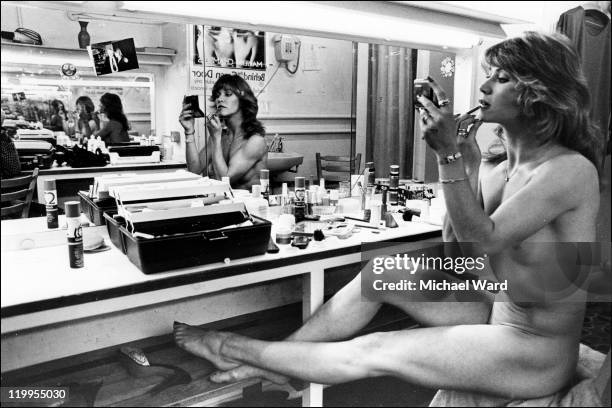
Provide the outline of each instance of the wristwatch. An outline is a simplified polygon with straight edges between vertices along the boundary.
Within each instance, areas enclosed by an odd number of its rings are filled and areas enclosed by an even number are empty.
[[[442,157],[439,159],[438,163],[442,165],[446,165],[454,162],[463,156],[460,152],[455,152],[455,153]]]

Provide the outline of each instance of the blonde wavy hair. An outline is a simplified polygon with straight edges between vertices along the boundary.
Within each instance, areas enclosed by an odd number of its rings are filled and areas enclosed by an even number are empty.
[[[599,171],[603,153],[603,140],[590,117],[590,109],[591,105],[590,94],[582,69],[579,57],[568,38],[560,34],[544,34],[536,32],[526,32],[521,36],[508,39],[489,48],[484,55],[486,63],[504,70],[518,82],[516,88],[519,92],[517,102],[525,119],[533,123],[533,130],[542,144],[554,139],[564,146],[580,153],[592,162]]]

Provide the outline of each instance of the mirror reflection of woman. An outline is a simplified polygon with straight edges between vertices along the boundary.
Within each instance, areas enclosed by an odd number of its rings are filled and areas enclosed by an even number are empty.
[[[100,105],[99,112],[104,115],[105,115],[108,120],[99,131],[93,132],[94,136],[100,136],[101,138],[106,144],[121,143],[129,142],[130,140],[128,133],[129,125],[126,115],[124,113],[122,103],[120,98],[118,95],[111,93],[105,93],[100,99]]]
[[[100,120],[95,110],[95,106],[90,97],[82,96],[76,100],[76,106],[78,118],[77,127],[78,132],[84,137],[89,138],[92,134],[100,129]]]
[[[50,130],[55,131],[63,131],[69,135],[73,132],[70,131],[73,130],[74,122],[71,128],[70,123],[71,121],[68,114],[62,101],[56,99],[51,102],[51,117],[49,126],[48,126]]]
[[[215,104],[216,112],[205,118],[207,138],[202,135],[196,136],[194,114],[187,103],[183,105],[179,120],[185,130],[186,140],[186,157],[189,170],[197,174],[206,175],[206,166],[208,162],[208,175],[212,178],[220,179],[225,176],[229,177],[232,188],[248,188],[259,183],[259,170],[267,167],[267,147],[264,137],[265,131],[261,123],[256,117],[258,110],[257,100],[247,82],[239,76],[227,74],[220,77],[213,87],[211,101]]]

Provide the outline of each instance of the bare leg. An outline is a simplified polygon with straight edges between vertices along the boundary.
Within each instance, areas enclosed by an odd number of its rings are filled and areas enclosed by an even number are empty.
[[[376,294],[378,298],[369,299],[362,297],[361,284],[361,274],[355,278],[326,303],[299,329],[285,340],[290,341],[331,341],[345,339],[356,333],[370,321],[383,303],[390,303],[400,308],[420,323],[427,326],[486,323],[490,312],[491,306],[487,298],[481,297],[482,302],[421,302],[411,298],[414,294],[402,292],[381,292]],[[272,373],[266,370],[248,365],[242,365],[234,369],[224,372],[216,373],[211,376],[211,380],[217,382],[230,382],[249,378],[260,377],[269,378]],[[386,271],[386,282],[407,278],[403,272]],[[450,279],[448,275],[434,271],[424,272],[428,274],[429,279]],[[412,279],[422,279],[423,275],[412,275]],[[277,382],[281,377],[276,376],[273,382]]]
[[[298,330],[286,338],[287,341],[330,341],[342,339],[349,337],[365,326],[373,317],[381,306],[380,302],[363,299],[361,295],[361,282],[359,274],[327,302],[319,308],[307,322]],[[231,382],[251,378],[266,378],[275,383],[285,383],[289,380],[285,377],[260,368],[247,365],[242,365],[236,368],[223,372],[215,373],[209,378],[215,382]]]
[[[364,378],[386,375],[393,375],[426,387],[468,390],[515,398],[535,398],[555,392],[570,378],[575,369],[575,363],[567,362],[564,354],[560,360],[555,339],[526,333],[517,328],[503,325],[480,324],[437,327],[371,334],[342,342],[267,342],[234,335],[210,332],[205,335],[205,342],[221,342],[220,354],[250,364],[316,383],[333,384]]]

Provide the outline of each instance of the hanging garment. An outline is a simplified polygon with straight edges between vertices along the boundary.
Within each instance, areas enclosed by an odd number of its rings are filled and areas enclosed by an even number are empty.
[[[562,14],[557,24],[557,31],[568,36],[576,48],[582,60],[584,72],[591,92],[592,110],[592,118],[601,130],[605,147],[609,142],[611,95],[611,82],[610,75],[611,67],[610,20],[603,12],[593,9],[586,10],[579,6]]]

